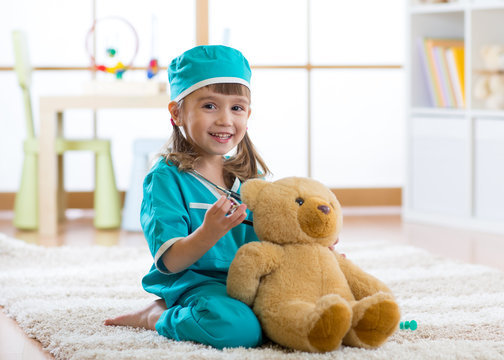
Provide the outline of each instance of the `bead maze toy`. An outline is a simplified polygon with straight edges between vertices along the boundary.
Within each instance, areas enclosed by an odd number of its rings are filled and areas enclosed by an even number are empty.
[[[113,16],[96,19],[93,23],[86,36],[86,50],[91,61],[92,67],[97,70],[115,75],[117,79],[121,79],[125,71],[131,67],[138,51],[139,43],[138,35],[135,29],[130,22],[120,17]],[[95,37],[96,28],[100,26],[100,38]],[[127,32],[129,33],[129,37],[123,35]],[[127,42],[129,46],[124,46]],[[97,48],[102,50],[97,52]],[[124,59],[128,59],[127,63]]]

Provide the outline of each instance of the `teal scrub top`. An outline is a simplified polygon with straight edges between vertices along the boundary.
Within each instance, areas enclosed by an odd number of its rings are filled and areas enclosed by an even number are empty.
[[[246,243],[258,240],[252,226],[241,224],[233,228],[196,262],[188,268],[178,273],[170,273],[163,264],[161,258],[173,243],[187,236],[197,229],[203,222],[206,210],[214,204],[221,196],[212,186],[188,172],[180,172],[177,167],[171,163],[167,164],[164,158],[160,157],[145,178],[143,188],[143,199],[141,209],[141,222],[143,231],[154,259],[154,263],[149,272],[142,280],[142,285],[146,291],[165,299],[168,307],[172,306],[183,293],[207,281],[217,281],[225,283],[229,266],[239,247]],[[239,194],[241,185],[240,181],[236,179],[231,189]],[[249,211],[246,218],[252,221],[252,215]]]

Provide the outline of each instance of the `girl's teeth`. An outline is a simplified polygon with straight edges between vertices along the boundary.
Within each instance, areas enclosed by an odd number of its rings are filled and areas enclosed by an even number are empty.
[[[229,134],[215,134],[213,133],[210,135],[221,138],[222,139],[226,139],[231,137],[231,135]]]

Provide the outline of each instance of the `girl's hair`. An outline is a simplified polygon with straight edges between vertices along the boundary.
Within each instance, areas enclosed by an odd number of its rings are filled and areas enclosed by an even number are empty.
[[[236,153],[224,161],[224,179],[226,186],[231,187],[235,177],[243,182],[249,179],[261,177],[270,173],[270,172],[264,161],[255,149],[253,143],[246,132],[241,142],[237,146]],[[174,164],[182,171],[191,171],[195,162],[199,156],[193,144],[184,137],[178,126],[173,126],[173,132],[171,137],[161,154],[167,163],[170,162]],[[250,100],[250,91],[245,85],[230,83],[209,84],[208,86],[211,91],[221,94],[228,95],[240,95],[245,96]],[[182,108],[184,100],[182,98],[178,103],[179,108]]]

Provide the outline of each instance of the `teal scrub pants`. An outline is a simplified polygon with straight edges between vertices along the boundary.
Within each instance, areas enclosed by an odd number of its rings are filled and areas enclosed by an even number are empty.
[[[226,285],[218,282],[209,282],[189,290],[176,301],[175,305],[164,311],[156,325],[156,329],[160,335],[177,340],[192,341],[212,346],[219,349],[227,347],[255,347],[262,344],[262,331],[258,320],[250,308],[245,304],[228,296],[226,289]]]

